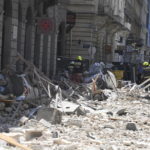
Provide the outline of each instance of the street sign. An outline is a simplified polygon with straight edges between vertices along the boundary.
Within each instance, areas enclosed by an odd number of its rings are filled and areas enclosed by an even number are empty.
[[[40,18],[42,19],[38,19],[38,26],[39,32],[49,34],[54,30],[54,23],[52,19],[48,18],[44,19],[46,18]]]

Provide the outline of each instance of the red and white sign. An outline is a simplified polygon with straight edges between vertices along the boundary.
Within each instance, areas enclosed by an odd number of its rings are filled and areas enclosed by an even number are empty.
[[[49,33],[53,31],[54,29],[54,24],[52,20],[53,19],[39,19],[38,21],[38,25],[40,32],[45,33]]]

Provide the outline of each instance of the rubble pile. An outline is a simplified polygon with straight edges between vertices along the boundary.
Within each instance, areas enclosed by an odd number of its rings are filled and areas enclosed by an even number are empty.
[[[0,150],[18,150],[22,149],[27,150],[91,150],[117,150],[121,149],[132,150],[150,150],[150,140],[149,136],[150,132],[150,113],[149,109],[150,103],[148,90],[145,85],[149,80],[146,81],[140,85],[132,84],[125,84],[122,88],[106,89],[97,89],[97,76],[92,83],[84,84],[77,84],[66,79],[59,81],[52,81],[48,79],[42,74],[31,63],[33,73],[32,76],[32,80],[26,80],[27,82],[23,85],[28,85],[27,89],[31,87],[28,94],[26,95],[24,99],[16,99],[16,95],[7,95],[8,97],[4,99],[3,94],[0,99]],[[38,94],[35,96],[32,91],[33,87],[38,90]]]
[[[34,150],[42,149],[45,150],[53,149],[56,150],[58,149],[63,150],[76,150],[74,149],[83,150],[95,150],[104,149],[108,150],[127,149],[134,149],[139,150],[143,149],[147,150],[150,149],[150,140],[149,136],[150,132],[149,130],[150,126],[149,100],[140,98],[134,98],[127,94],[125,94],[125,90],[118,90],[119,94],[118,97],[116,93],[109,90],[104,91],[109,95],[112,94],[106,101],[81,101],[79,106],[73,111],[66,114],[55,109],[43,110],[45,112],[46,117],[39,118],[39,115],[41,115],[41,110],[38,111],[38,119],[34,118],[30,119],[24,116],[19,121],[20,127],[13,127],[9,128],[9,133],[3,133],[6,135],[15,139],[20,143],[27,146]],[[7,149],[20,149],[16,147],[8,146],[6,142],[1,141],[2,148]],[[51,116],[55,116],[52,123]],[[57,123],[55,122],[56,118],[59,118]]]

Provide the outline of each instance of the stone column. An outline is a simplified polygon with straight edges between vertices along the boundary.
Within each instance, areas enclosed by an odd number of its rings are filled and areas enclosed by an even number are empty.
[[[2,46],[2,37],[3,23],[3,0],[1,0],[0,3],[0,71],[1,69],[1,56],[2,52],[1,54]]]
[[[50,65],[51,51],[51,36],[49,34],[48,39],[48,46],[47,59],[47,76],[50,76]]]
[[[43,48],[43,34],[41,34],[40,40],[41,38],[40,42],[41,40],[40,45],[40,51],[39,64],[39,68],[42,72],[42,62]]]
[[[42,62],[42,70],[44,73],[45,75],[47,72],[47,67],[48,63],[47,65],[48,53],[48,35],[44,35],[43,40],[43,49]]]
[[[17,46],[18,32],[18,0],[14,0],[12,3],[12,32],[11,43],[10,58],[10,65],[11,65],[13,64],[15,68],[16,66],[16,62],[17,50]]]
[[[36,43],[35,42],[35,22],[33,20],[32,29],[32,40],[31,53],[31,61],[33,64],[34,60],[34,51],[35,53],[34,48]]]
[[[40,57],[41,43],[41,34],[36,31],[35,36],[35,40],[34,53],[34,64],[38,69],[40,65]]]
[[[54,31],[51,35],[51,45],[50,58],[50,66],[49,64],[50,77],[52,77],[54,73],[54,68],[55,62],[54,64],[55,58],[55,53],[57,52],[54,52],[58,49],[56,49],[57,43],[56,34]]]

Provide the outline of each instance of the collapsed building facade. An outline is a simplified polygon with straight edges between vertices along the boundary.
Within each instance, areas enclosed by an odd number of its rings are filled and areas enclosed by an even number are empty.
[[[97,71],[91,74],[96,73],[95,79],[91,78],[92,82],[87,84],[76,84],[70,80],[52,81],[46,76],[52,76],[56,71],[57,62],[56,61],[58,56],[73,58],[79,54],[92,61],[101,60],[105,62],[110,62],[116,58],[115,49],[126,46],[126,38],[130,39],[138,31],[138,37],[141,32],[133,27],[130,29],[130,23],[125,18],[124,10],[125,4],[123,0],[106,0],[100,1],[84,0],[71,0],[67,11],[66,4],[67,0],[54,1],[50,0],[0,0],[1,17],[0,24],[0,32],[1,36],[0,41],[1,63],[0,61],[1,70],[9,65],[13,65],[15,70],[22,72],[28,65],[32,72],[32,78],[28,83],[28,79],[24,75],[17,76],[12,70],[3,72],[9,78],[9,82],[0,74],[1,85],[0,120],[0,137],[0,141],[1,149],[19,150],[20,148],[29,150],[46,149],[76,149],[89,150],[93,149],[97,150],[102,149],[150,149],[149,129],[150,125],[149,118],[150,118],[149,109],[149,85],[150,78],[139,85],[126,81],[120,82],[120,88],[117,88],[116,78],[113,79],[110,74],[102,74],[105,68],[105,64],[98,65]],[[12,90],[6,95],[2,95],[2,90],[7,88],[10,82]],[[104,82],[98,81],[97,72],[102,79],[107,81],[107,89]],[[24,82],[18,83],[20,76]],[[21,96],[17,91],[22,88]],[[21,58],[22,61],[17,61],[17,57]],[[128,45],[132,46],[134,39]],[[27,73],[30,77],[31,72]],[[36,66],[35,68],[32,63]]]

